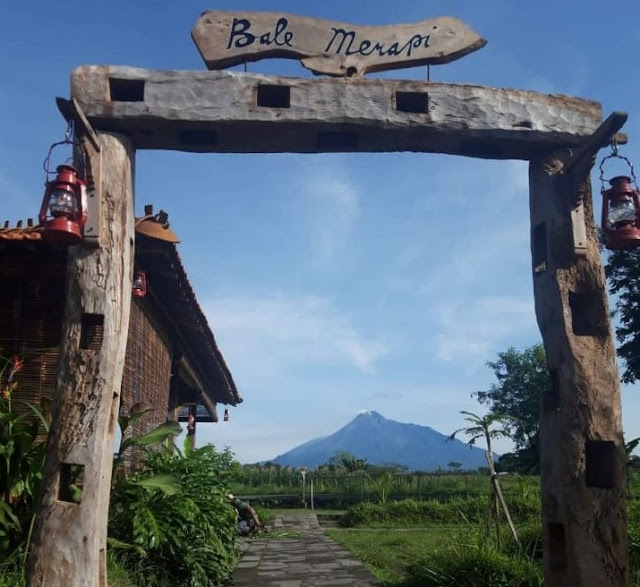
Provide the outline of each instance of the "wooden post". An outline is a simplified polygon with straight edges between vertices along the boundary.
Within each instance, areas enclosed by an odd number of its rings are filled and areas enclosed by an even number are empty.
[[[28,587],[106,587],[106,537],[114,440],[129,320],[134,249],[133,166],[134,151],[130,142],[124,135],[100,134],[101,152],[90,157],[89,168],[97,166],[96,157],[102,157],[101,222],[104,229],[100,248],[73,247],[69,249],[67,299],[60,352],[58,382],[53,411],[53,418],[44,473],[42,502],[38,511],[28,575]],[[74,486],[82,488],[79,502]]]
[[[545,587],[626,587],[628,578],[625,476],[625,453],[622,433],[619,379],[611,330],[604,276],[593,217],[590,181],[586,172],[579,183],[580,199],[575,192],[576,183],[566,176],[568,155],[557,153],[532,160],[530,167],[530,203],[534,289],[537,320],[543,337],[553,387],[543,394],[541,410],[541,472]],[[571,211],[577,200],[583,203],[587,240],[585,249],[577,257],[572,236]]]

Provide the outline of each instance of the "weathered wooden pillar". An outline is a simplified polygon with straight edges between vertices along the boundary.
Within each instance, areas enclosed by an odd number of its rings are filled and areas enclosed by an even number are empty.
[[[566,154],[549,154],[530,163],[530,202],[534,291],[537,320],[543,337],[553,387],[544,393],[541,410],[541,473],[545,587],[626,587],[628,578],[625,476],[625,453],[622,433],[619,379],[610,322],[604,275],[593,217],[590,182],[588,177],[573,181],[566,174]],[[586,222],[586,233],[576,222],[576,232],[572,232],[572,216],[579,218],[577,190],[581,194]]]
[[[132,282],[134,230],[133,187],[133,147],[126,137],[114,134],[101,134],[100,140],[101,153],[90,156],[90,168],[98,169],[101,162],[101,200],[100,204],[101,246],[93,249],[82,245],[70,249],[68,265],[68,287],[53,418],[44,473],[42,502],[38,511],[28,577],[28,587],[106,587],[106,536],[114,439],[128,329]],[[73,484],[82,488],[81,499],[74,490]]]

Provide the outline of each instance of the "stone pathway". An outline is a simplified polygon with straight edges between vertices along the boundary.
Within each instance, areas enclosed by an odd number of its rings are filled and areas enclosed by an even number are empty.
[[[342,547],[324,535],[316,516],[311,514],[278,515],[271,526],[272,531],[285,530],[302,534],[299,538],[270,538],[247,541],[241,561],[233,575],[231,585],[238,587],[323,587],[340,586],[369,587],[379,585],[370,573]]]

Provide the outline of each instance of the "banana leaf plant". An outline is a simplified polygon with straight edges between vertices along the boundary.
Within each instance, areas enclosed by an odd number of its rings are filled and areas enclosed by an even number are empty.
[[[126,451],[133,447],[147,447],[164,444],[171,438],[179,435],[182,431],[180,424],[174,421],[167,421],[140,435],[124,436],[128,429],[147,413],[153,410],[153,405],[141,402],[133,405],[126,415],[121,415],[118,420],[121,433],[121,440],[119,448],[114,458],[114,478],[116,478],[117,469],[121,466]],[[156,475],[149,477],[145,477],[134,481],[137,485],[151,489],[157,489],[168,495],[174,495],[180,491],[180,482],[174,475]]]

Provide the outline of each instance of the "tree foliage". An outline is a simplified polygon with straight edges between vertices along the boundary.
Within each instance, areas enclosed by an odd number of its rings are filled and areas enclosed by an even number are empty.
[[[329,459],[328,464],[336,470],[342,469],[349,473],[353,473],[364,470],[368,467],[365,459],[360,459],[347,451],[338,451]]]
[[[616,298],[613,314],[617,319],[615,330],[616,337],[619,344],[618,355],[624,362],[622,377],[623,383],[633,383],[640,378],[640,249],[625,251],[615,251],[610,254],[605,269],[609,284],[609,293]]]
[[[490,413],[504,417],[505,428],[515,443],[516,452],[501,460],[501,464],[511,463],[509,468],[523,471],[536,472],[539,467],[539,417],[541,396],[544,390],[549,388],[551,384],[543,344],[537,344],[520,351],[512,347],[498,354],[498,360],[486,363],[493,371],[497,381],[487,391],[478,391],[475,395],[480,403],[489,407]]]
[[[453,441],[459,433],[468,437],[467,443],[472,448],[479,439],[485,440],[486,449],[489,453],[493,452],[491,440],[507,437],[509,432],[504,428],[505,419],[502,415],[495,413],[490,413],[482,416],[466,411],[460,411],[468,425],[458,429],[451,434],[446,441]],[[495,425],[501,425],[497,429]]]

